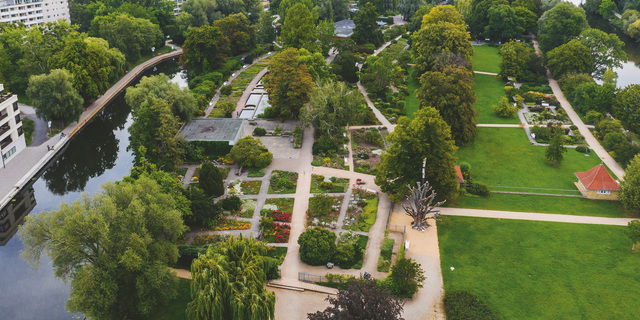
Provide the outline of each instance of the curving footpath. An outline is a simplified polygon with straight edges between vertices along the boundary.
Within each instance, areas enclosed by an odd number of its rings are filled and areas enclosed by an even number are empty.
[[[578,128],[580,133],[584,136],[585,140],[589,146],[617,177],[620,180],[624,180],[625,171],[620,166],[601,145],[574,110],[564,95],[557,82],[552,76],[547,68],[547,75],[550,87],[552,88],[554,94],[559,102],[566,112],[570,119]],[[534,37],[533,42],[536,53],[541,54],[537,41]]]

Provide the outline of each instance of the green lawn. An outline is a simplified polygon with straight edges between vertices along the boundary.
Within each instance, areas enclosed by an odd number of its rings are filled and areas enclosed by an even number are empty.
[[[560,214],[593,216],[612,217],[637,217],[632,212],[626,211],[620,202],[616,201],[606,201],[592,200],[584,198],[566,197],[545,196],[510,194],[501,194],[495,193],[488,197],[472,197],[466,196],[460,197],[457,203],[452,207],[494,210],[526,212],[534,212]]]
[[[293,212],[294,198],[268,198],[270,199],[266,199],[265,204],[272,204],[278,207],[278,209],[284,212]]]
[[[31,144],[33,137],[33,131],[34,133],[35,125],[34,120],[27,118],[21,118],[23,124],[22,126],[24,133],[27,147]]]
[[[420,86],[419,81],[413,78],[411,75],[413,68],[409,67],[407,71],[409,75],[407,76],[408,80],[408,87],[409,95],[405,100],[405,112],[408,118],[413,119],[413,115],[419,108],[420,103],[416,95],[416,91]]]
[[[478,98],[475,107],[479,114],[478,119],[478,123],[497,124],[519,124],[520,122],[518,118],[507,119],[498,117],[491,108],[492,105],[496,105],[501,98],[505,96],[504,83],[498,77],[489,75],[479,74],[474,74],[474,90]]]
[[[600,159],[591,151],[589,157],[570,148],[564,155],[564,161],[557,167],[549,164],[545,157],[545,147],[532,146],[527,138],[523,128],[478,128],[475,142],[468,146],[460,148],[456,154],[459,160],[470,163],[472,176],[474,180],[482,182],[490,186],[497,186],[528,187],[578,190],[573,183],[577,180],[573,172],[586,171],[601,163]]]
[[[185,312],[187,308],[187,304],[192,301],[190,293],[190,285],[191,281],[187,279],[179,279],[179,283],[177,296],[173,299],[166,305],[160,306],[157,309],[155,313],[150,319],[163,320],[170,320],[187,319]]]
[[[475,54],[472,59],[473,69],[474,71],[478,71],[496,73],[500,73],[500,68],[501,58],[498,52],[498,48],[488,46],[484,45],[485,46],[472,46],[475,52]]]
[[[640,310],[637,306],[640,294],[640,253],[631,252],[631,243],[625,233],[625,227],[593,225],[461,217],[445,217],[438,224],[439,245],[445,290],[467,290],[479,296],[503,319],[640,319]]]

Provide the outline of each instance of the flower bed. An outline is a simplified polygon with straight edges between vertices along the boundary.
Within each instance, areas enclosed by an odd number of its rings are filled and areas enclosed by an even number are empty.
[[[312,197],[309,201],[309,208],[307,211],[307,226],[314,226],[329,227],[333,228],[337,227],[337,220],[343,200],[343,196],[338,196],[332,197],[327,195],[319,194]]]
[[[385,144],[385,139],[388,133],[384,127],[372,128],[352,130],[352,146],[354,162],[354,171],[367,174],[376,174],[375,166],[380,162],[380,154],[386,149]]]
[[[360,188],[354,190],[354,194],[351,195],[350,201],[346,216],[343,224],[343,228],[349,230],[368,232],[375,222],[377,215],[378,198],[376,194]]]
[[[324,192],[333,193],[344,193],[347,188],[349,183],[349,179],[318,175],[313,174],[310,192],[313,193],[326,193]]]
[[[249,229],[251,226],[251,222],[237,220],[235,219],[231,219],[223,218],[219,224],[213,228],[213,231],[234,230],[240,230]]]
[[[265,242],[272,243],[286,243],[289,241],[290,233],[291,228],[289,224],[281,223],[276,223],[274,222],[272,226],[264,231],[264,238]]]
[[[275,210],[263,209],[261,211],[262,215],[271,218],[275,221],[284,222],[291,222],[292,214],[291,212],[284,212],[279,210]]]
[[[298,173],[278,170],[273,170],[270,179],[269,194],[286,194],[295,193],[297,185]]]
[[[206,234],[197,234],[191,243],[191,245],[196,246],[200,246],[207,245],[219,242],[226,241],[229,237],[228,235]]]
[[[276,210],[280,210],[286,212],[293,212],[294,198],[268,198],[270,199],[266,199],[264,208],[262,209]]]

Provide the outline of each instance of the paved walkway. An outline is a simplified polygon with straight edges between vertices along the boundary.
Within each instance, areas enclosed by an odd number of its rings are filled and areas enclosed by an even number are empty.
[[[552,76],[547,68],[547,75],[550,87],[552,88],[554,94],[574,125],[578,127],[579,131],[584,137],[586,142],[589,146],[609,168],[613,173],[617,176],[618,180],[624,180],[624,171],[620,166],[601,145],[574,110],[564,95],[557,82]],[[537,41],[534,37],[533,41],[535,50],[539,54],[541,54]]]
[[[575,223],[588,224],[609,225],[626,226],[630,221],[638,219],[628,218],[612,218],[604,217],[584,216],[542,213],[505,211],[476,209],[456,208],[440,207],[441,215],[478,217],[505,219],[525,220],[554,222]]]
[[[477,71],[473,71],[474,73],[479,74],[490,75],[494,76],[498,76],[498,74],[496,73],[489,72]]]
[[[46,142],[50,139],[47,135],[47,123],[43,119],[38,117],[35,113],[30,114],[25,114],[24,117],[30,119],[34,121],[34,131],[32,137],[32,143],[28,146],[34,147],[39,146]],[[21,111],[22,113],[22,108]]]

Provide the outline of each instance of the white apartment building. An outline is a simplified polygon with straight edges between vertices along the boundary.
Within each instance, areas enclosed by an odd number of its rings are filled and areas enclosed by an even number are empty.
[[[36,24],[42,24],[48,22],[53,22],[62,19],[70,21],[68,4],[67,0],[0,0],[0,22],[11,23],[22,22],[28,26]]]
[[[18,99],[16,95],[10,93],[4,92],[4,85],[0,83],[0,164],[2,168],[15,157],[16,154],[26,148],[26,142],[22,128],[22,124],[19,113],[20,113],[17,101]]]
[[[174,9],[174,15],[179,15],[181,11],[181,7],[184,2],[186,2],[186,0],[172,0],[177,3]]]

